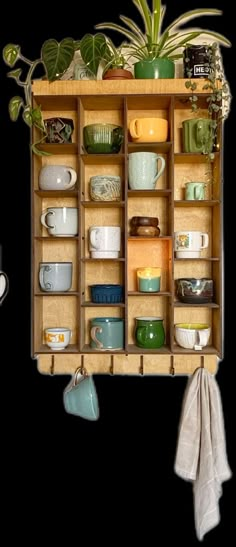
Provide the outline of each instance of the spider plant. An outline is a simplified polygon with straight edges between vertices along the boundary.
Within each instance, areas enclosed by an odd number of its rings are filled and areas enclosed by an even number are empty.
[[[95,26],[96,29],[105,29],[114,30],[124,35],[129,41],[128,46],[131,55],[139,60],[162,58],[167,58],[173,61],[183,56],[177,50],[185,47],[187,43],[203,34],[213,37],[215,41],[226,46],[231,46],[230,41],[222,35],[214,31],[199,29],[180,30],[180,27],[196,17],[207,15],[221,15],[223,11],[216,9],[209,9],[205,8],[192,10],[184,13],[176,19],[162,32],[162,28],[166,7],[162,4],[161,0],[152,0],[152,11],[151,11],[147,0],[132,0],[139,12],[143,20],[144,30],[140,29],[138,25],[131,19],[121,14],[120,19],[127,26],[123,26],[115,23],[109,22],[100,23]]]

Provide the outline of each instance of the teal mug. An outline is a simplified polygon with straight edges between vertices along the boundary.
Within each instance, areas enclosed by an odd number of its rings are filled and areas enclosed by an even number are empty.
[[[63,397],[64,406],[65,410],[69,413],[83,418],[89,420],[94,421],[99,418],[99,408],[97,395],[95,385],[92,376],[89,376],[84,368],[78,368],[75,373],[74,377],[64,392]]]
[[[205,198],[205,183],[203,182],[189,182],[185,184],[185,200],[204,200]]]
[[[207,118],[199,118],[195,119],[190,119],[182,121],[183,129],[183,144],[184,152],[189,153],[208,153],[212,152],[214,140],[214,121]]]
[[[90,347],[97,350],[120,350],[124,348],[124,320],[116,317],[99,317],[91,320],[91,324],[90,335],[91,336]]]
[[[165,333],[163,323],[163,319],[159,317],[136,317],[136,323],[135,334],[136,346],[146,349],[154,349],[159,348],[163,346],[165,341]]]

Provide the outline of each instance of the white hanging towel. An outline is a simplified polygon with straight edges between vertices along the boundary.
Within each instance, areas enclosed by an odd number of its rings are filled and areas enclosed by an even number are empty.
[[[222,483],[230,478],[232,474],[227,459],[223,413],[219,388],[213,375],[203,368],[198,368],[188,382],[183,404],[179,428],[179,434],[174,469],[177,475],[186,480],[193,481],[194,513],[197,538],[201,541],[207,532],[220,523],[219,500],[222,494]]]

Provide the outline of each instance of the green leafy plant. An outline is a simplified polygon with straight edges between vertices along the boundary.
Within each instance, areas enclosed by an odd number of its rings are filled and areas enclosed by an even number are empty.
[[[92,73],[97,77],[98,68],[101,62],[103,66],[103,74],[110,68],[119,68],[124,69],[125,67],[129,67],[128,58],[131,56],[124,51],[124,43],[117,47],[116,47],[110,38],[101,33],[94,34],[96,35],[87,34],[80,40],[79,44],[81,57],[84,62]]]
[[[50,39],[44,42],[41,51],[41,57],[32,62],[21,53],[20,46],[15,44],[7,44],[3,50],[3,57],[4,61],[12,70],[8,72],[7,76],[14,79],[19,86],[23,89],[23,96],[16,95],[10,99],[9,106],[9,114],[12,121],[16,121],[22,110],[22,117],[25,123],[30,127],[35,126],[42,134],[42,138],[32,145],[33,152],[40,155],[48,155],[47,152],[38,149],[37,145],[45,141],[47,134],[43,120],[40,106],[33,107],[31,103],[31,83],[34,71],[39,64],[43,65],[46,78],[50,81],[56,80],[66,71],[74,56],[74,52],[78,49],[78,43],[71,38],[67,38],[58,43],[55,39]],[[14,68],[18,61],[25,63],[29,68],[25,79],[21,80],[22,72],[22,68]]]
[[[183,56],[177,50],[186,46],[187,43],[203,34],[213,36],[218,42],[227,46],[231,45],[228,39],[222,35],[213,31],[198,29],[180,30],[180,27],[196,17],[206,15],[219,15],[223,13],[217,9],[199,9],[191,10],[181,15],[176,19],[162,32],[162,26],[165,13],[165,7],[160,0],[152,0],[152,12],[150,9],[147,0],[132,0],[139,12],[142,18],[144,26],[144,30],[140,29],[138,25],[131,19],[121,15],[120,19],[127,27],[110,22],[100,23],[94,27],[97,29],[105,29],[114,30],[124,35],[130,41],[127,45],[133,57],[139,60],[148,59],[154,59],[160,57],[175,60]]]

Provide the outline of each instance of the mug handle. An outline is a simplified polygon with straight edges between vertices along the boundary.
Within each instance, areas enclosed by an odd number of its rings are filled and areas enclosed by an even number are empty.
[[[90,232],[90,242],[92,247],[98,250],[99,250],[99,245],[97,243],[95,236],[97,234],[97,230],[96,229],[92,229]]]
[[[53,288],[53,287],[52,283],[46,281],[44,273],[48,271],[49,273],[51,270],[52,269],[48,266],[47,266],[40,269],[39,274],[40,285],[46,290],[52,290]]]
[[[160,170],[156,175],[153,180],[153,184],[155,183],[162,174],[165,168],[166,163],[164,158],[162,156],[158,155],[157,156],[155,159],[155,161],[159,159],[160,159],[161,163],[161,167]]]
[[[146,337],[146,333],[147,327],[143,326],[139,326],[137,329],[136,335],[137,339],[137,341],[143,344],[144,344]],[[144,338],[143,340],[143,336],[144,334]]]
[[[203,330],[199,330],[197,331],[198,339],[198,345],[202,347],[205,347],[207,344],[208,337],[208,333],[206,332],[201,331]]]
[[[0,278],[3,278],[5,283],[5,284],[2,288],[0,284],[0,288],[1,290],[0,295],[0,306],[7,295],[9,290],[9,281],[7,275],[3,272],[1,270],[0,274]]]
[[[47,223],[47,219],[48,215],[54,215],[55,217],[55,212],[53,211],[46,211],[48,210],[44,211],[43,212],[41,216],[41,221],[42,225],[46,227],[46,228],[55,229],[55,225],[52,226]]]
[[[207,144],[210,143],[210,135],[211,137],[210,128],[208,124],[207,133],[206,132],[206,128],[204,133],[204,121],[202,120],[198,120],[196,124],[196,141],[198,146],[201,146],[207,143]]]
[[[142,133],[142,125],[140,121],[141,120],[134,119],[132,120],[131,121],[129,127],[130,133],[132,137],[132,138],[136,138],[136,139],[141,137]]]
[[[201,249],[207,248],[209,243],[209,237],[207,233],[201,233],[202,240],[202,244]]]
[[[91,337],[94,342],[95,342],[98,349],[102,349],[103,347],[103,343],[99,341],[96,337],[96,333],[102,333],[102,328],[97,326],[93,326],[91,329]]]
[[[68,168],[67,170],[70,175],[71,178],[70,179],[69,183],[67,185],[67,189],[68,189],[75,185],[75,184],[77,180],[77,174],[75,170],[71,168]]]
[[[199,200],[201,193],[201,187],[197,186],[194,186],[194,196],[195,200]]]

